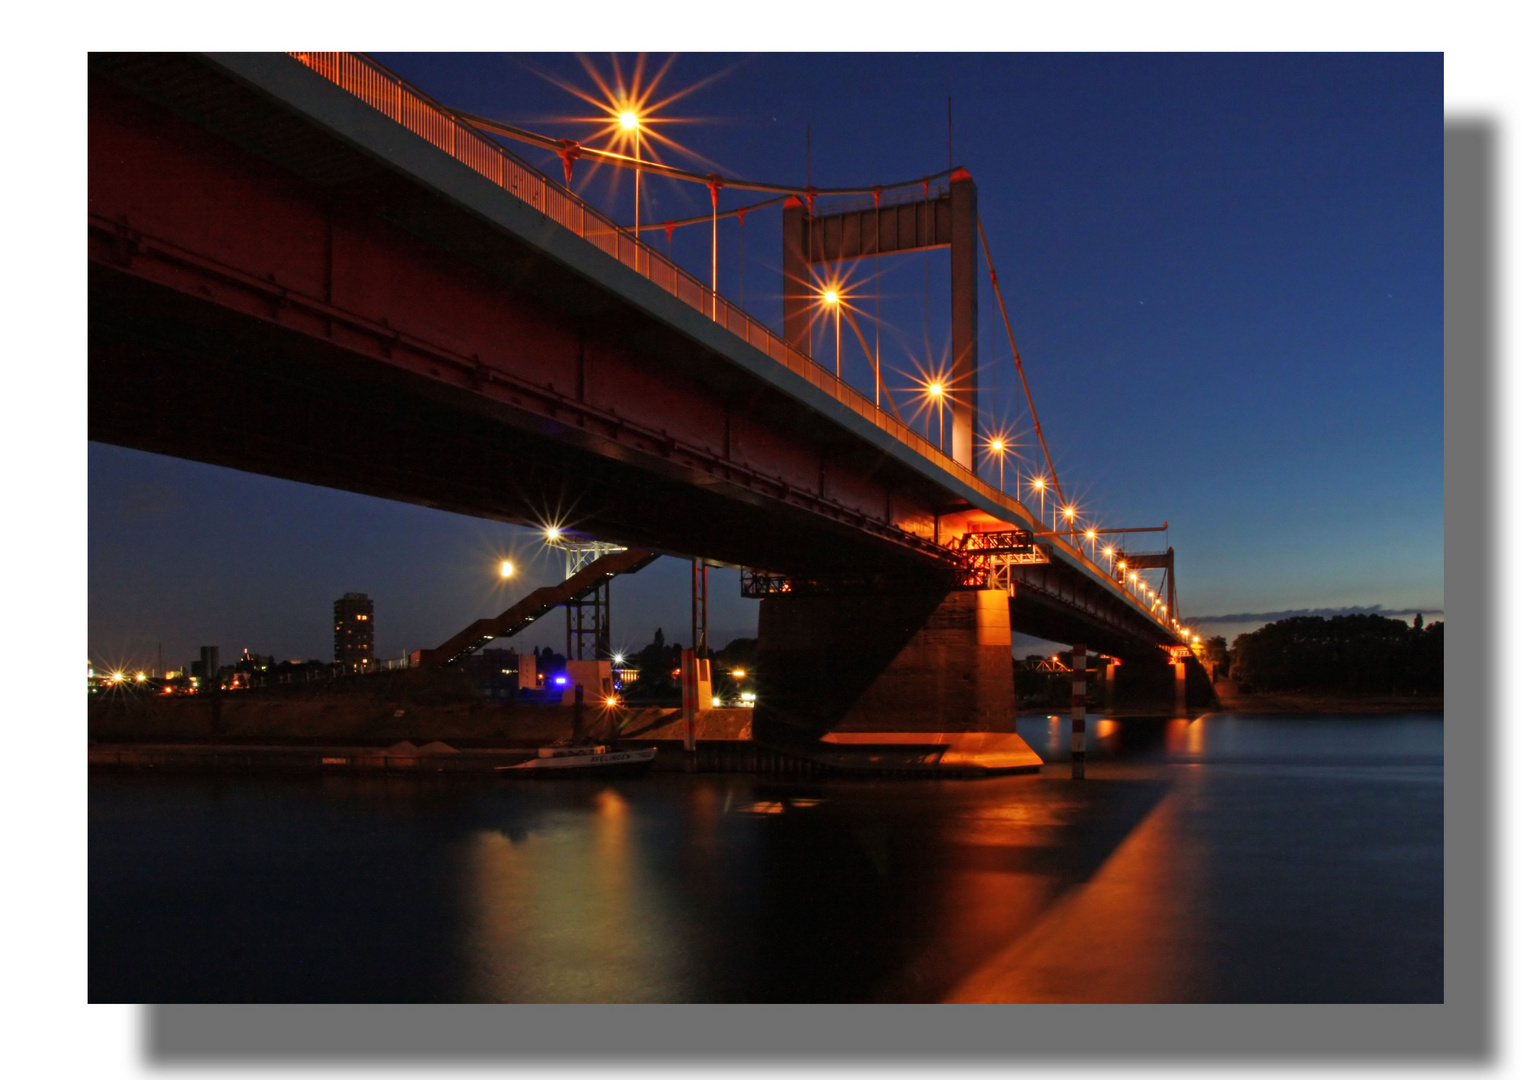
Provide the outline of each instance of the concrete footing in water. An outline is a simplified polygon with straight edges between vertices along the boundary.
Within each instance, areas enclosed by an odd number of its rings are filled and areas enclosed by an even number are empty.
[[[760,601],[757,680],[768,692],[760,695],[754,725],[759,742],[791,748],[808,748],[831,733],[920,732],[1012,732],[1015,707],[1008,596],[1004,590],[933,590],[879,591],[862,594],[774,594]]]

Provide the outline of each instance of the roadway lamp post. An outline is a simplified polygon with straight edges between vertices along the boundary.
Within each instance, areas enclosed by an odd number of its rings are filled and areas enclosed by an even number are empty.
[[[841,380],[841,299],[838,292],[833,289],[828,289],[823,294],[823,301],[831,307],[834,313],[835,327],[835,371],[837,379]]]
[[[1036,476],[1031,483],[1032,489],[1038,492],[1039,500],[1041,504],[1040,515],[1040,521],[1043,525],[1045,510],[1045,499],[1046,485],[1044,477],[1040,476]]]
[[[943,408],[944,396],[944,389],[941,383],[935,382],[928,387],[928,394],[936,401],[939,432],[938,446],[940,453],[944,453],[944,442],[943,438],[944,430]]]
[[[998,457],[999,467],[999,480],[998,491],[1005,494],[1004,485],[1005,444],[1001,438],[995,438],[989,441],[990,450]]]
[[[628,109],[620,114],[619,121],[622,128],[635,134],[635,157],[637,164],[635,170],[635,218],[634,235],[639,241],[640,223],[640,140],[641,136],[640,119],[634,111]]]

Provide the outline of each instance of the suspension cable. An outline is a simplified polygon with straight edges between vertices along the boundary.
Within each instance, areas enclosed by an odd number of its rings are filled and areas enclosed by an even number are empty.
[[[1057,496],[1062,505],[1066,505],[1061,487],[1045,441],[1018,350],[987,242],[982,223],[978,216],[977,225],[993,286],[1013,353],[1016,368],[1022,383],[1037,435]]]
[[[585,146],[574,140],[556,139],[474,114],[450,110],[459,120],[488,132],[543,148],[567,159],[591,158],[624,168],[640,168],[643,172],[656,173],[687,182],[710,184],[718,176],[671,166],[648,160],[639,160],[629,155]],[[825,196],[873,194],[876,186],[821,188],[747,180],[730,177],[718,177],[727,188],[816,197]],[[889,185],[878,185],[881,190],[925,185],[950,175],[956,170],[951,168],[924,177]]]

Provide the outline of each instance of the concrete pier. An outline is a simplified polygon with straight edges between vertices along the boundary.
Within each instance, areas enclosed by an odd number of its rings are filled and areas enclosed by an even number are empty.
[[[759,682],[769,690],[759,700],[754,728],[759,739],[814,743],[830,732],[1012,732],[1015,713],[1008,597],[1000,590],[957,590],[856,595],[771,595],[761,600],[758,653]]]

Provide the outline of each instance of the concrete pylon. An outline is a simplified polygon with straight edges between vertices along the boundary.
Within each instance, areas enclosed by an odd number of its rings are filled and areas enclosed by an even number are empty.
[[[1005,590],[934,590],[848,595],[772,594],[761,600],[757,664],[760,693],[754,717],[755,738],[783,743],[815,742],[829,732],[1014,732],[1015,709],[1008,596]]]
[[[951,303],[951,457],[966,468],[975,469],[973,455],[976,419],[979,415],[978,390],[978,355],[977,202],[975,181],[965,169],[959,167],[949,178],[950,215]]]

